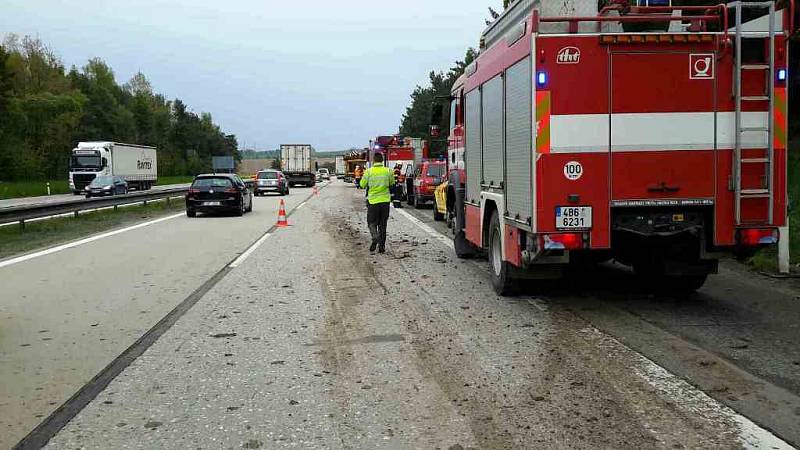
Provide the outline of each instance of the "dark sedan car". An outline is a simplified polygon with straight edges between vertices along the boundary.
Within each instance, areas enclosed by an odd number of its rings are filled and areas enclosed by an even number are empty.
[[[268,192],[275,192],[281,195],[289,195],[289,183],[288,178],[279,171],[275,170],[262,170],[257,173],[255,179],[255,195],[257,196],[262,195]]]
[[[107,196],[121,194],[126,194],[128,191],[128,185],[126,181],[120,177],[116,176],[100,176],[95,178],[91,182],[85,189],[86,198],[98,196]]]
[[[214,212],[231,212],[236,215],[240,216],[253,210],[253,196],[251,191],[241,178],[234,174],[208,174],[196,176],[186,196],[186,213],[188,217],[195,217],[197,212],[209,213]]]

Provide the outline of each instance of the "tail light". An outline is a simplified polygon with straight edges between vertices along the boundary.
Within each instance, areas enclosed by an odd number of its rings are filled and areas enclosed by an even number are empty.
[[[230,187],[232,188],[227,188],[223,191],[226,193],[236,193],[238,192],[236,188]]]
[[[200,190],[198,189],[190,188],[188,191],[189,194],[195,194],[200,193]]]
[[[560,234],[555,234],[543,235],[542,240],[543,248],[547,250],[575,250],[584,248],[584,237],[583,233],[564,233]]]
[[[747,246],[754,246],[774,244],[778,242],[779,236],[777,229],[741,229],[738,233],[738,241],[740,245]]]

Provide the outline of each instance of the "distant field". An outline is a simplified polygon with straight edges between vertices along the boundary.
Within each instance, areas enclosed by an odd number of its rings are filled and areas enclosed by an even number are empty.
[[[187,184],[192,182],[194,178],[193,176],[164,176],[158,178],[158,182],[157,185],[162,185],[183,184]]]
[[[0,182],[0,199],[40,196],[47,195],[47,181],[30,181],[26,182]],[[67,179],[66,180],[50,181],[51,195],[70,193]]]
[[[47,195],[47,181],[4,182],[0,181],[0,199],[18,198],[40,196]],[[184,184],[189,183],[193,180],[193,176],[166,176],[158,178],[158,185]],[[70,192],[67,180],[51,181],[50,182],[51,195],[71,193]]]

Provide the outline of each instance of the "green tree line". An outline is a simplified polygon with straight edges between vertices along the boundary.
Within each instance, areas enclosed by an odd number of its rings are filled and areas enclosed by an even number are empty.
[[[194,114],[181,99],[167,100],[164,95],[156,93],[145,76],[140,72],[123,84],[118,84],[111,68],[100,58],[91,59],[81,68],[71,67],[68,71],[55,53],[38,39],[8,35],[0,45],[0,181],[56,179],[66,178],[70,151],[78,141],[105,140],[156,146],[158,151],[160,175],[191,175],[211,169],[211,156],[234,156],[239,159],[238,144],[235,136],[224,133],[208,113]]]
[[[433,71],[429,72],[429,84],[425,86],[418,85],[411,94],[411,101],[401,119],[400,134],[406,136],[421,137],[432,143],[431,149],[435,156],[446,151],[446,135],[449,128],[449,114],[443,114],[438,125],[443,135],[435,139],[431,137],[430,132],[433,105],[438,103],[442,105],[446,112],[450,106],[446,99],[451,95],[451,89],[456,80],[463,74],[466,68],[478,55],[474,48],[469,48],[466,52],[464,59],[455,62],[453,66],[446,73]]]

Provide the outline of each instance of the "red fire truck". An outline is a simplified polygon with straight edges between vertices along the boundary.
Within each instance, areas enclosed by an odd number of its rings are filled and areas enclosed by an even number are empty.
[[[598,11],[597,2],[576,2],[566,17],[561,1],[517,0],[482,33],[480,55],[453,86],[451,104],[450,157],[463,153],[464,169],[451,171],[456,219],[454,244],[457,255],[464,258],[484,249],[488,255],[493,285],[499,294],[512,293],[517,279],[559,277],[569,263],[617,260],[659,286],[688,290],[698,289],[716,269],[722,253],[777,243],[787,216],[787,40],[794,15],[793,2],[730,3],[705,6],[637,6],[616,0]]]

